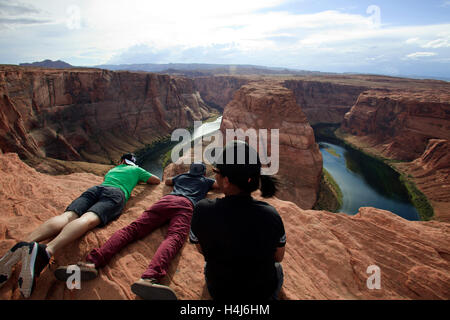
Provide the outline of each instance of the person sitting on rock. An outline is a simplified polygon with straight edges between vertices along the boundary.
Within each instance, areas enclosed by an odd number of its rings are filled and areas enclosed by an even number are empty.
[[[175,293],[170,287],[159,284],[161,279],[167,274],[171,261],[182,247],[188,237],[193,210],[196,203],[205,197],[209,190],[218,187],[214,179],[206,178],[206,166],[202,163],[192,163],[189,172],[165,180],[165,185],[174,186],[172,193],[164,196],[143,213],[139,218],[127,226],[116,232],[99,248],[93,249],[88,255],[85,262],[81,262],[77,264],[81,272],[81,281],[95,278],[98,273],[97,269],[106,266],[114,255],[127,245],[144,237],[159,227],[168,222],[168,229],[165,239],[159,246],[148,267],[139,280],[131,286],[132,292],[144,299],[159,300],[170,300],[177,299]],[[66,281],[70,275],[67,271],[69,266],[57,268],[55,275],[60,281]]]
[[[196,205],[191,223],[190,242],[195,244],[199,252],[203,254],[206,262],[204,270],[205,279],[209,293],[214,300],[245,299],[277,299],[283,282],[283,271],[280,263],[283,259],[285,250],[286,238],[283,222],[276,209],[267,203],[253,199],[251,193],[260,188],[262,197],[271,197],[277,192],[276,179],[268,176],[261,175],[261,164],[258,154],[246,143],[239,140],[226,145],[216,163],[214,170],[216,180],[220,190],[226,195],[222,198],[202,200]],[[229,152],[234,152],[234,156],[226,157]]]
[[[108,171],[102,184],[90,188],[83,193],[68,206],[63,214],[54,217],[46,221],[31,233],[25,242],[19,242],[0,259],[0,288],[10,278],[13,266],[21,259],[22,267],[18,280],[20,291],[26,299],[32,294],[36,280],[42,271],[49,263],[53,255],[62,248],[96,227],[103,227],[120,216],[125,205],[130,196],[131,192],[139,182],[145,182],[149,184],[160,184],[160,179],[136,165],[136,158],[134,154],[128,153],[122,156],[119,165]],[[37,243],[54,237],[47,245]]]

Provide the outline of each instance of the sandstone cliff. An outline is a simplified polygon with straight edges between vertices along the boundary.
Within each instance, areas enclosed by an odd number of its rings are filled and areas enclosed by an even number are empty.
[[[349,113],[345,115],[345,119],[342,125],[343,130],[357,136],[365,136],[365,141],[376,146],[386,158],[409,161],[416,159],[425,151],[429,139],[450,139],[450,87],[448,92],[441,93],[434,91],[400,91],[370,90],[361,94]]]
[[[434,219],[450,223],[450,145],[448,140],[430,139],[425,151],[421,156],[412,162],[404,163],[399,163],[395,165],[398,169],[411,176],[419,189],[426,195],[434,209]]]
[[[432,90],[370,90],[361,94],[349,113],[345,114],[345,119],[341,127],[344,133],[345,140],[366,151],[375,155],[384,157],[390,160],[402,160],[390,164],[409,177],[430,201],[434,210],[434,219],[450,222],[450,166],[448,142],[450,138],[450,86],[445,87]]]
[[[8,67],[3,65],[0,69],[0,149],[4,152],[17,152],[22,158],[47,157],[65,160],[84,160],[102,163],[110,163],[117,160],[121,153],[141,148],[178,128],[191,126],[193,121],[206,118],[209,114],[209,108],[203,101],[190,79],[145,73],[115,72],[97,69],[48,70],[37,68]]]
[[[355,103],[360,93],[368,89],[367,87],[353,85],[339,84],[331,82],[310,81],[302,80],[285,80],[284,86],[293,91],[295,97],[298,104],[307,117],[310,125],[314,125],[318,123],[341,123],[345,115]]]
[[[266,200],[275,207],[282,217],[287,235],[286,255],[283,264],[285,276],[281,299],[450,299],[450,224],[435,221],[429,222],[407,221],[390,212],[371,208],[361,208],[359,214],[352,216],[321,211],[303,210],[292,203],[273,198]],[[84,173],[61,176],[50,176],[40,173],[24,164],[16,154],[0,154],[0,256],[45,220],[63,211],[67,204],[85,189],[102,181],[102,177]],[[139,299],[131,291],[130,286],[146,268],[159,243],[163,240],[166,226],[124,249],[101,271],[97,279],[82,283],[81,290],[68,290],[63,283],[56,280],[51,269],[45,270],[38,280],[36,289],[30,299]],[[91,249],[99,246],[118,229],[138,218],[142,211],[170,191],[170,187],[160,186],[137,186],[121,217],[104,228],[95,229],[56,255],[56,263],[62,265],[75,262],[84,258]],[[203,276],[203,257],[187,242],[172,264],[169,274],[164,282],[173,288],[180,299],[209,299]],[[11,280],[0,289],[0,299],[22,299],[16,282],[21,268],[18,263]],[[377,265],[381,271],[381,289],[368,290],[366,283],[370,275],[366,270],[370,265]],[[223,195],[210,193],[209,198]],[[177,172],[173,166],[166,172]]]
[[[223,110],[227,104],[231,101],[236,91],[243,85],[249,82],[250,80],[246,78],[242,77],[228,76],[212,76],[210,77],[197,77],[193,80],[196,88],[200,93],[205,102],[219,110]]]
[[[292,91],[284,87],[279,83],[272,81],[259,81],[242,86],[236,93],[233,100],[226,107],[223,114],[221,130],[225,135],[226,129],[240,129],[244,130],[251,129],[265,129],[269,131],[273,129],[279,129],[279,168],[278,175],[281,179],[281,191],[279,197],[285,200],[293,201],[302,208],[309,209],[313,207],[317,199],[322,169],[322,156],[316,143],[313,131],[300,107],[296,102]],[[271,155],[271,138],[268,134],[267,144],[268,156]],[[260,153],[265,151],[259,149]]]

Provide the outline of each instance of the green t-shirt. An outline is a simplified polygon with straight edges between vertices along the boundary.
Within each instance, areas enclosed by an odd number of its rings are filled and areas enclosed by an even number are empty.
[[[129,199],[131,192],[138,182],[146,182],[152,175],[152,174],[141,168],[137,166],[122,164],[108,171],[104,178],[103,186],[108,186],[117,187],[121,189],[124,193],[127,201]]]

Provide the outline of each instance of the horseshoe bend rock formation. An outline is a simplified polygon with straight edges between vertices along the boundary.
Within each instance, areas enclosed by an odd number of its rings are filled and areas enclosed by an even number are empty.
[[[241,129],[245,131],[249,129],[267,129],[270,133],[272,129],[279,129],[279,170],[277,174],[281,179],[281,191],[278,196],[285,200],[293,201],[302,208],[309,209],[313,207],[316,201],[322,170],[322,156],[316,143],[313,131],[301,109],[296,102],[292,91],[284,87],[280,83],[272,81],[251,82],[241,87],[236,93],[233,100],[226,107],[223,114],[221,130],[225,135],[226,129]],[[271,137],[268,133],[267,144],[267,155],[271,157]]]
[[[303,210],[291,202],[272,198],[262,199],[275,207],[284,220],[287,237],[286,255],[282,263],[284,271],[284,284],[281,293],[281,299],[450,299],[450,224],[436,221],[408,221],[390,212],[372,208],[363,208],[354,216],[323,211]],[[40,173],[23,163],[15,153],[0,154],[0,256],[45,220],[62,212],[69,202],[87,188],[102,181],[101,177],[86,173],[78,173],[61,176],[52,176]],[[56,266],[46,269],[37,280],[37,285],[31,299],[136,299],[130,288],[131,284],[139,278],[165,235],[166,227],[162,227],[140,240],[126,247],[112,259],[108,266],[100,270],[98,278],[81,284],[81,290],[68,290],[65,284],[55,279],[52,271]],[[96,228],[58,253],[55,258],[58,265],[64,265],[82,260],[92,248],[100,246],[118,229],[132,222],[150,205],[172,189],[161,184],[157,186],[139,186],[135,189],[120,218],[103,228]],[[170,271],[163,283],[172,286],[180,299],[209,299],[203,276],[203,257],[187,242],[171,264]],[[20,270],[20,262],[13,271],[12,277],[0,290],[0,299],[21,299],[17,283]],[[380,289],[368,289],[367,282],[371,283],[377,273],[367,273],[368,267],[376,265],[380,268]],[[207,197],[224,196],[220,194],[211,194]],[[172,167],[167,172],[175,172]]]
[[[93,162],[110,163],[117,160],[124,151],[131,151],[141,148],[178,128],[191,126],[193,121],[206,118],[210,111],[199,95],[190,79],[145,73],[115,72],[97,69],[81,69],[59,70],[2,66],[0,70],[0,149],[4,152],[16,152],[23,158],[29,158],[34,156],[55,158],[63,160],[85,160]]]

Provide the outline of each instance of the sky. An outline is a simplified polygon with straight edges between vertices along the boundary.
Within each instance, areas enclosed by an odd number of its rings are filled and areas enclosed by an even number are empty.
[[[450,0],[369,0],[188,0],[175,1],[131,0],[124,1],[110,0],[82,0],[78,1],[52,0],[0,0],[0,64],[16,64],[47,59],[64,61],[77,66],[91,66],[103,64],[166,63],[198,63],[247,64],[327,72],[354,72],[393,75],[414,75],[430,77],[450,77]]]

